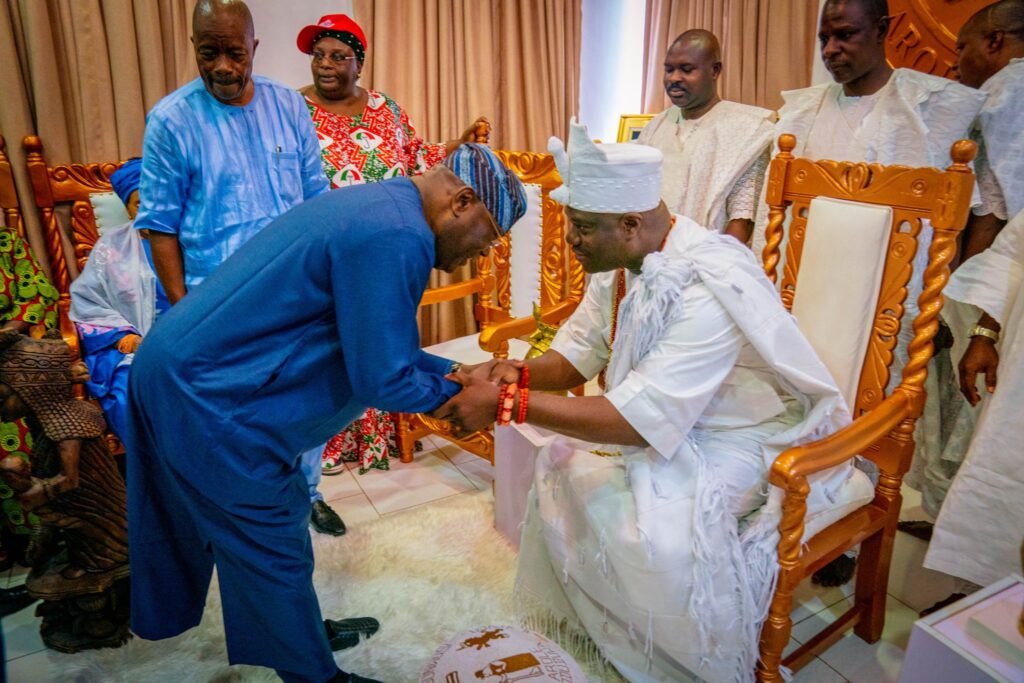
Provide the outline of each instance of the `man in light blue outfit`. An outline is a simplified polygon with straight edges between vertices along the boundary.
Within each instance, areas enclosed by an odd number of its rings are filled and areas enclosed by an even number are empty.
[[[251,15],[244,3],[225,0],[199,0],[193,15],[193,41],[200,77],[161,100],[147,116],[141,183],[141,205],[135,228],[149,231],[155,270],[172,305],[213,273],[226,259],[276,217],[292,207],[329,189],[321,164],[319,144],[304,101],[295,90],[252,73],[252,59],[259,41],[255,39]],[[313,513],[311,519],[316,530],[340,536],[345,532],[344,522],[326,503],[317,489],[321,477],[320,454],[305,453],[304,462]]]
[[[398,412],[432,412],[457,392],[460,385],[445,378],[455,364],[420,350],[416,313],[432,267],[453,271],[473,256],[484,253],[525,212],[526,196],[519,180],[486,147],[468,142],[423,176],[344,188],[310,200],[279,217],[230,257],[207,281],[161,318],[137,353],[130,379],[131,420],[127,437],[133,632],[146,639],[172,637],[200,623],[214,564],[217,568],[230,662],[272,667],[287,683],[367,680],[338,670],[330,650],[341,646],[334,621],[323,622],[312,583],[313,557],[308,531],[309,501],[296,454],[323,442],[371,406]]]

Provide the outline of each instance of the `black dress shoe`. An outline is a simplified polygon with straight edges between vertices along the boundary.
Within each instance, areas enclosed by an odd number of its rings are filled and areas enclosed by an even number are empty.
[[[0,617],[10,615],[23,609],[37,601],[37,598],[32,597],[25,586],[19,586],[11,589],[0,589]]]
[[[345,672],[339,669],[337,673],[326,683],[383,683],[374,679],[366,678],[358,675]]]
[[[310,522],[312,527],[317,531],[321,533],[337,536],[343,536],[346,532],[346,527],[343,521],[337,513],[322,500],[318,500],[312,504]]]
[[[336,651],[353,647],[359,643],[361,635],[368,638],[375,634],[380,628],[379,622],[371,617],[362,617],[337,620],[324,619],[324,623],[331,650]]]

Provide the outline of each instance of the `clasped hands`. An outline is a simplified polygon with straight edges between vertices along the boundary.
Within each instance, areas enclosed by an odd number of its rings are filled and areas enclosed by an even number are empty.
[[[460,392],[433,412],[431,416],[437,419],[447,420],[460,436],[483,429],[495,421],[499,396],[499,389],[503,384],[518,383],[524,363],[518,360],[494,359],[474,366],[464,366],[459,372],[447,375],[446,379],[456,382],[462,386]]]

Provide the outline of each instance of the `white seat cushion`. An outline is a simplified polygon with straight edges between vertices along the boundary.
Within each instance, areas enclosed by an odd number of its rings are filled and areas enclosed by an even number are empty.
[[[872,329],[891,231],[892,211],[890,207],[819,197],[811,201],[792,311],[800,328],[829,370],[852,410]]]
[[[91,193],[89,198],[92,205],[97,227],[100,233],[107,228],[125,224],[131,220],[124,204],[116,193],[112,192]]]
[[[494,358],[490,353],[480,348],[478,335],[474,334],[457,338],[424,348],[426,352],[468,365],[482,363]],[[509,343],[509,358],[522,359],[530,348],[528,343],[517,339],[512,339]]]

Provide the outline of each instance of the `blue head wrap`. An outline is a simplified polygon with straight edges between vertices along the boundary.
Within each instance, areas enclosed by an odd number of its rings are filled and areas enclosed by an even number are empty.
[[[124,162],[121,167],[110,176],[110,180],[114,191],[126,205],[130,196],[135,191],[139,189],[140,184],[142,161],[141,157],[135,157]]]
[[[467,186],[471,187],[494,218],[502,235],[506,234],[515,222],[525,213],[527,200],[525,191],[519,178],[503,164],[499,158],[487,146],[476,143],[464,143],[446,157],[443,163],[459,177]]]

